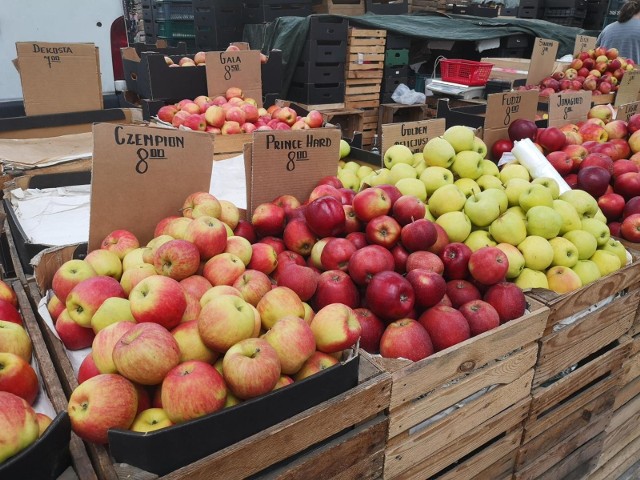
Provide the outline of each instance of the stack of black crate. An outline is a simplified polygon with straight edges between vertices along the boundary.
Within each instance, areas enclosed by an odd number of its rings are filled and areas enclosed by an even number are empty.
[[[274,21],[279,17],[292,16],[306,17],[312,14],[312,0],[244,0],[243,6],[244,8],[244,23],[249,24],[257,24],[266,23]]]
[[[583,26],[584,29],[589,30],[598,30],[602,29],[607,14],[609,1],[607,0],[587,0],[587,14]]]
[[[155,4],[154,0],[141,0],[142,15],[145,35],[145,43],[151,44],[155,44],[157,37],[157,30],[155,22]]]
[[[587,0],[555,0],[546,4],[545,6],[543,19],[552,23],[565,26],[582,28],[587,14]]]
[[[519,5],[517,17],[527,19],[540,19],[543,17],[544,7],[544,0],[521,0]]]
[[[392,94],[400,84],[408,85],[409,77],[409,71],[408,58],[411,41],[409,37],[387,32],[386,42],[384,72],[381,86],[380,103],[393,103]]]
[[[289,100],[308,105],[344,103],[345,90],[345,66],[347,50],[347,44],[348,22],[346,18],[327,16],[311,16],[308,37],[294,72],[287,96]]]
[[[243,17],[243,7],[242,3],[235,0],[193,0],[194,18],[194,22],[196,37],[196,43],[198,50],[205,51],[218,51],[225,50],[231,42],[242,41],[242,34],[245,21]]]

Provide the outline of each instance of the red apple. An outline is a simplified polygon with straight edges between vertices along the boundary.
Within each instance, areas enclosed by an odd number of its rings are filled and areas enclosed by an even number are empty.
[[[434,272],[421,269],[413,269],[406,276],[414,291],[415,295],[415,303],[418,307],[425,308],[431,307],[439,303],[446,293],[446,282],[442,276]]]
[[[568,174],[572,171],[573,167],[573,161],[565,151],[555,151],[547,154],[547,159],[560,175],[563,176]]]
[[[102,276],[97,276],[82,281],[75,286],[69,293],[66,300],[66,308],[72,320],[84,327],[90,327],[92,317],[97,310],[107,298],[114,297],[118,297],[125,298],[125,294],[119,282],[112,277]]]
[[[640,173],[634,173],[630,172],[621,175],[614,180],[614,191],[624,197],[628,200],[636,196],[640,196]]]
[[[352,256],[348,264],[348,272],[354,282],[358,285],[364,285],[368,284],[373,276],[378,273],[385,271],[394,270],[394,259],[392,254],[385,248],[378,245],[369,245],[355,251]]]
[[[314,336],[316,344],[318,350],[325,353],[336,353],[346,349],[356,343],[362,332],[361,326],[352,309],[345,305],[338,303],[332,303],[318,310],[312,321],[310,326]]]
[[[625,205],[623,210],[622,217],[623,219],[632,214],[640,213],[640,196],[636,196],[638,197],[633,197],[628,200]]]
[[[508,130],[508,136],[511,141],[521,140],[525,138],[528,138],[532,140],[535,140],[538,129],[534,121],[523,119],[516,119],[509,125]]]
[[[377,217],[387,215],[391,209],[392,205],[391,200],[384,190],[375,187],[364,189],[355,195],[352,206],[357,217],[364,222],[368,222]]]
[[[235,396],[242,399],[249,399],[270,392],[279,380],[281,372],[281,367],[277,352],[265,339],[251,338],[239,342],[230,348],[225,355],[223,361],[223,375],[228,387]]]
[[[78,384],[82,383],[88,379],[100,374],[101,373],[96,366],[91,353],[89,353],[84,359],[81,364],[79,368],[77,378]]]
[[[13,353],[5,352],[0,352],[0,391],[9,392],[14,394],[26,400],[30,405],[34,403],[39,391],[39,384],[38,379],[34,370],[29,363],[19,356]]]
[[[305,219],[310,230],[320,237],[328,237],[340,235],[344,230],[346,217],[340,201],[332,197],[324,196],[314,200],[308,204],[305,210]]]
[[[257,239],[255,231],[251,223],[246,220],[240,219],[238,224],[234,230],[234,235],[240,236],[246,239],[251,243],[254,243]]]
[[[475,336],[498,327],[500,323],[499,315],[495,308],[485,301],[479,300],[474,300],[461,306],[459,310],[468,322],[470,328],[471,336]]]
[[[466,278],[469,272],[468,267],[469,258],[471,257],[472,251],[467,245],[459,242],[453,242],[446,246],[440,255],[444,265],[444,277],[449,280]]]
[[[91,265],[84,261],[74,259],[63,263],[56,271],[52,280],[52,288],[56,296],[64,304],[69,293],[77,284],[86,279],[97,276],[97,274]],[[16,307],[17,302],[10,302]]]
[[[386,358],[404,358],[414,361],[418,361],[431,355],[435,352],[429,335],[423,326],[415,320],[406,318],[390,323],[386,328],[380,340],[380,354]]]
[[[436,228],[437,234],[437,238],[435,243],[429,248],[428,251],[437,255],[441,255],[444,249],[450,242],[447,234],[445,230],[438,224],[434,222],[434,227]]]
[[[17,454],[32,444],[38,439],[39,429],[37,415],[31,406],[23,399],[9,392],[0,392],[0,405],[2,405],[0,412],[0,463],[4,462],[11,457]]]
[[[632,242],[640,243],[640,214],[632,214],[624,218],[620,227],[620,232],[623,238]]]
[[[355,246],[348,240],[344,238],[333,238],[327,242],[321,253],[321,259],[322,267],[326,270],[338,270],[347,271],[350,259],[356,251]]]
[[[610,173],[604,168],[597,166],[589,166],[587,167],[581,167],[577,175],[578,188],[585,191],[597,199],[598,198],[605,193],[609,184],[611,177]]]
[[[105,237],[101,243],[101,248],[111,251],[116,254],[122,260],[127,253],[135,249],[140,247],[138,239],[130,232],[126,230],[115,230]]]
[[[311,357],[316,350],[316,342],[312,328],[301,318],[291,316],[282,318],[262,337],[274,348],[278,355],[280,361],[282,374],[290,375],[294,374],[300,370],[305,362]]]
[[[91,327],[84,327],[75,322],[69,315],[67,310],[65,309],[58,317],[55,323],[55,329],[60,339],[68,350],[80,350],[91,346],[95,335]]]
[[[393,204],[392,215],[401,226],[403,226],[415,220],[424,219],[426,208],[425,204],[418,198],[412,195],[403,195]]]
[[[387,215],[381,215],[368,222],[365,231],[367,241],[372,244],[377,244],[390,249],[400,240],[401,228],[397,221],[394,218]]]
[[[185,295],[179,283],[171,278],[158,275],[153,275],[142,280],[134,287],[129,296],[131,312],[138,323],[149,322],[157,323],[169,329],[179,325],[187,305]]]
[[[263,203],[255,208],[251,218],[251,222],[258,236],[268,236],[272,235],[277,236],[282,235],[285,224],[285,212],[283,208],[271,203]]]
[[[288,287],[296,293],[301,300],[305,302],[311,299],[317,290],[319,279],[319,274],[311,268],[293,263],[288,263],[283,269],[278,279],[278,286]]]
[[[410,282],[401,275],[395,272],[387,271],[375,274],[370,281],[366,290],[366,300],[368,308],[375,314],[382,318],[392,320],[400,319],[405,317],[410,313],[414,306],[415,302],[415,295]]]
[[[359,294],[357,288],[348,274],[340,270],[330,270],[322,273],[319,277],[316,292],[313,298],[316,311],[332,303],[341,303],[356,309],[359,305]]]
[[[536,142],[542,146],[546,151],[551,152],[558,151],[562,149],[566,144],[566,138],[563,132],[555,127],[548,127],[543,130],[538,132],[536,138]]]
[[[501,324],[520,317],[525,314],[526,304],[525,296],[521,289],[513,283],[507,282],[502,282],[490,287],[485,293],[483,299],[495,308],[499,315]]]
[[[433,222],[425,219],[420,219],[403,226],[400,234],[401,242],[406,249],[411,252],[426,250],[434,244],[438,235]]]
[[[422,269],[434,272],[440,275],[444,274],[444,263],[436,254],[426,251],[418,251],[412,253],[407,257],[406,264],[406,271],[409,272],[416,269]]]
[[[513,149],[513,141],[506,139],[501,139],[496,141],[491,148],[491,158],[497,161],[501,158],[504,153],[509,152]]]
[[[471,335],[469,324],[463,314],[459,311],[453,308],[439,305],[431,308],[425,311],[420,317],[418,321],[428,332],[436,351],[439,351],[469,339]]]
[[[458,279],[448,281],[447,284],[446,294],[454,308],[458,308],[464,304],[472,300],[481,299],[482,297],[477,287],[470,282],[465,280]]]
[[[362,333],[360,339],[360,347],[366,351],[373,354],[378,353],[380,349],[380,341],[385,329],[385,323],[368,309],[364,308],[359,308],[354,310],[354,313],[361,326]]]

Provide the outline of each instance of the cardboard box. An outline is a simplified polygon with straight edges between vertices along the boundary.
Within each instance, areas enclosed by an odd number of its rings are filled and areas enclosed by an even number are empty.
[[[26,115],[40,115],[56,113],[97,110],[103,108],[103,102],[98,49],[93,43],[64,43],[16,42],[17,58],[16,65],[20,74]]]
[[[381,125],[382,137],[382,147],[381,151],[383,155],[391,146],[399,144],[407,146],[414,153],[422,152],[427,142],[431,139],[442,135],[445,130],[445,119],[440,118],[438,119],[424,120],[420,121],[385,124]]]
[[[240,50],[242,51],[206,52],[205,63],[207,88],[208,94],[211,98],[225,94],[228,88],[235,87],[242,89],[245,98],[252,98],[258,103],[258,107],[262,107],[262,73],[260,58],[260,52],[255,50]]]

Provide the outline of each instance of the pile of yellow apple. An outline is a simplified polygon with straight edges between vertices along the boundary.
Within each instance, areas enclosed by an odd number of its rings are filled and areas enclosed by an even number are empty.
[[[486,246],[497,246],[507,255],[509,262],[507,278],[522,288],[543,288],[563,293],[579,288],[621,268],[627,261],[627,254],[623,245],[610,236],[605,217],[592,196],[581,190],[572,190],[560,194],[558,184],[551,178],[532,178],[525,167],[516,163],[509,164],[499,170],[495,163],[485,158],[488,149],[469,127],[455,126],[446,130],[442,136],[429,140],[422,153],[414,154],[404,145],[394,145],[384,152],[384,168],[376,170],[345,158],[340,161],[338,175],[345,188],[358,190],[366,186],[395,185],[402,195],[414,195],[427,205],[425,218],[437,223],[446,231],[450,242],[463,242],[474,251]]]

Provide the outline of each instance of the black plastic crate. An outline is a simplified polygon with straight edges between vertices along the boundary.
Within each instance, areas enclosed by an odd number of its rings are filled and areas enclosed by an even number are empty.
[[[334,17],[326,15],[328,16],[311,16],[309,23],[309,31],[308,36],[309,40],[324,41],[346,41],[348,32],[348,22],[346,18]]]
[[[545,16],[545,20],[549,22],[564,26],[582,28],[584,22],[584,18],[566,17],[549,17]]]
[[[175,46],[159,47],[155,44],[137,42],[130,46],[133,47],[139,55],[145,52],[151,52],[162,53],[165,55],[186,55],[187,51],[186,46],[182,41]]]
[[[177,21],[156,21],[156,34],[158,38],[173,39],[195,39],[195,30],[193,21],[185,21],[179,20]]]
[[[347,40],[330,42],[326,41],[307,40],[300,57],[314,63],[342,63],[346,62],[347,52]]]
[[[400,77],[405,78],[410,75],[410,67],[407,65],[400,66],[385,66],[383,72],[383,77],[386,78],[396,77],[396,78]]]
[[[498,16],[499,12],[499,7],[488,7],[481,5],[473,4],[469,6],[471,9],[469,14],[475,16],[483,17],[488,18],[494,18]]]
[[[411,38],[401,35],[393,33],[388,32],[386,39],[386,49],[409,49],[411,46]]]
[[[510,8],[502,7],[500,11],[500,16],[507,16],[516,17],[518,14],[518,7],[512,7]]]
[[[491,94],[498,93],[507,92],[511,90],[512,84],[510,81],[502,80],[493,80],[489,79],[485,86],[485,97]]]
[[[344,102],[345,94],[345,83],[340,83],[320,84],[314,83],[292,83],[289,88],[287,99],[309,105],[341,103]]]
[[[195,42],[198,50],[203,51],[218,51],[225,50],[231,43],[243,40],[242,39],[243,26],[232,26],[219,28],[207,26],[196,26]]]
[[[521,48],[504,48],[500,47],[502,48],[487,50],[482,53],[485,54],[489,57],[506,58],[529,58],[532,48],[527,47]]]
[[[149,21],[153,22],[154,20],[156,8],[150,3],[146,4],[146,6],[143,2],[142,7],[142,17],[143,21]]]
[[[567,8],[586,9],[588,4],[587,0],[549,0],[545,5],[546,8]]]
[[[542,18],[544,8],[540,6],[529,6],[525,5],[525,6],[521,5],[518,10],[517,18],[532,19],[537,19]]]
[[[267,63],[261,64],[262,92],[264,100],[268,94],[280,94],[282,89],[284,69],[282,50],[273,50],[269,52]]]
[[[301,62],[296,67],[291,81],[298,83],[340,83],[344,82],[345,76],[345,67],[344,63],[340,62],[325,64],[318,64],[311,62]]]
[[[394,92],[387,92],[389,93],[385,93],[381,94],[380,101],[381,104],[389,104],[396,103],[392,98],[392,93]]]
[[[554,8],[546,7],[544,13],[544,17],[545,19],[549,17],[553,18],[558,17],[570,17],[584,20],[587,14],[587,9],[565,8]]]
[[[193,21],[194,17],[194,11],[191,2],[173,1],[164,1],[162,2],[157,2],[154,14],[156,20],[170,20],[174,21],[178,20],[185,21]]]
[[[520,0],[519,5],[520,8],[524,7],[543,8],[545,5],[545,0]]]
[[[204,7],[197,7],[194,11],[194,23],[196,26],[221,27],[231,27],[244,28],[244,14],[242,4],[236,3],[227,5],[218,5],[212,8]]]
[[[407,85],[408,81],[408,77],[391,77],[383,78],[381,88],[381,93],[393,93],[397,87],[401,84]],[[386,102],[381,102],[384,103]]]
[[[501,38],[501,48],[524,48],[532,45],[531,36],[524,34],[515,34],[510,36]]]
[[[391,2],[371,0],[366,0],[365,5],[365,13],[372,13],[378,15],[400,15],[408,13],[408,0],[393,1]]]
[[[297,0],[290,2],[280,0],[276,2],[272,0],[247,0],[244,4],[244,15],[246,24],[255,24],[271,22],[280,17],[291,16],[306,17],[312,14],[312,5],[311,0]]]

